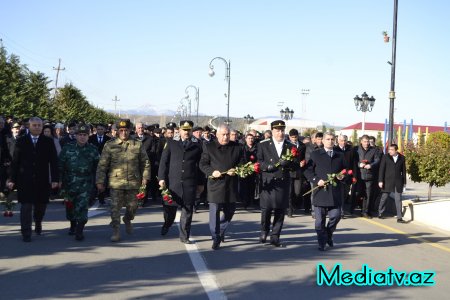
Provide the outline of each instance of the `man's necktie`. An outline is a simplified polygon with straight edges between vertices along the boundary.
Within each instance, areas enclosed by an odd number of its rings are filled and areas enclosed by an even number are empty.
[[[102,137],[99,137],[99,144],[103,143],[102,142]]]
[[[35,147],[38,139],[37,137],[32,137],[33,144]]]
[[[327,153],[331,158],[333,155],[333,151],[329,150],[331,151],[327,151]]]

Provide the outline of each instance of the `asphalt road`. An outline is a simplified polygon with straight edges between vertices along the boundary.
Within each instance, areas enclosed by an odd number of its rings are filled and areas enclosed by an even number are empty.
[[[240,299],[359,299],[363,298],[404,299],[447,299],[450,292],[450,235],[414,223],[397,224],[394,217],[384,220],[374,219],[348,218],[340,221],[335,237],[335,247],[324,252],[318,252],[312,217],[301,214],[286,220],[282,235],[283,248],[276,248],[258,243],[260,214],[257,210],[249,211],[238,210],[229,229],[226,241],[219,250],[213,252],[207,223],[208,215],[205,209],[194,215],[192,234],[196,245],[185,245],[179,242],[177,229],[174,225],[166,237],[159,236],[162,223],[162,211],[158,204],[140,209],[134,223],[135,233],[127,236],[122,225],[122,242],[110,243],[109,215],[107,209],[91,210],[92,215],[85,231],[86,240],[79,242],[67,235],[68,223],[65,219],[64,208],[60,202],[52,202],[48,208],[43,227],[43,236],[33,236],[31,244],[21,241],[18,213],[11,218],[0,217],[0,299],[213,299],[217,298]],[[359,271],[364,263],[374,270],[387,270],[390,266],[396,270],[409,272],[430,270],[436,272],[435,286],[318,286],[316,268],[320,262],[330,271],[339,262],[344,270]]]

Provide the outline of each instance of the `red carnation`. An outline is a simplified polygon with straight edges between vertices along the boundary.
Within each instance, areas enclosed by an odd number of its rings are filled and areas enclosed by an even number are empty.
[[[352,179],[352,182],[353,184],[357,182],[357,180],[354,176]]]
[[[298,155],[298,151],[296,147],[292,147],[291,150],[291,152],[294,157]]]
[[[68,209],[72,209],[74,207],[72,201],[67,201],[66,199],[65,204],[66,208]]]
[[[8,217],[8,212],[6,211],[4,211],[3,215],[4,217]]]
[[[164,201],[169,201],[170,199],[171,198],[167,195],[164,195],[163,198]]]
[[[8,212],[8,217],[13,217],[13,212],[11,211]]]
[[[250,156],[250,161],[255,161],[255,156],[253,155]]]
[[[352,175],[353,174],[353,170],[349,169],[347,173],[348,175]]]
[[[140,200],[144,198],[145,198],[145,193],[141,192],[142,193],[138,193],[136,196],[137,199]]]
[[[260,164],[259,163],[255,163],[253,166],[255,174],[256,173],[260,173],[261,169],[260,171]]]
[[[347,174],[347,170],[345,169],[344,168],[341,172],[341,175],[346,175]]]
[[[365,159],[366,160],[362,160],[362,163],[367,164],[369,161]]]
[[[173,202],[172,198],[171,200],[170,198],[167,202],[169,203],[167,204],[172,204]]]

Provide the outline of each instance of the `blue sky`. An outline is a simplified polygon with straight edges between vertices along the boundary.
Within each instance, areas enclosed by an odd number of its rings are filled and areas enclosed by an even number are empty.
[[[226,115],[226,98],[225,65],[219,61],[215,62],[216,77],[208,77],[208,63],[217,55],[231,61],[230,115],[239,117],[248,114],[259,117],[279,114],[278,101],[293,109],[296,117],[315,119],[338,125],[348,125],[362,120],[362,114],[354,109],[353,97],[365,91],[377,99],[374,110],[367,114],[367,122],[383,122],[388,117],[390,78],[391,45],[383,42],[382,30],[387,30],[392,36],[393,0],[241,1],[131,1],[45,1],[2,0],[0,14],[0,37],[8,51],[19,55],[22,62],[54,79],[55,73],[52,69],[62,59],[61,83],[72,82],[79,87],[91,102],[106,109],[114,108],[113,98],[117,94],[121,108],[136,108],[144,105],[163,110],[170,109],[175,110],[184,94],[185,87],[192,84],[200,87],[200,114]],[[443,125],[449,119],[450,71],[450,39],[448,35],[450,6],[450,1],[399,0],[395,122],[414,119],[415,124]],[[302,106],[301,89],[309,89],[310,93]]]

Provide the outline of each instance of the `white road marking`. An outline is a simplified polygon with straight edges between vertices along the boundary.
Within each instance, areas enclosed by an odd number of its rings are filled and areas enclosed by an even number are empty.
[[[207,268],[206,263],[204,259],[201,255],[198,248],[194,238],[193,239],[191,235],[190,240],[194,243],[190,244],[185,244],[186,249],[200,281],[209,299],[213,300],[220,299],[227,299],[226,295],[220,288],[217,282],[215,275]],[[175,220],[179,231],[179,223],[181,214],[178,212]]]
[[[93,217],[95,216],[103,213],[106,212],[105,210],[101,209],[99,209],[99,202],[97,201],[90,209],[89,207],[88,214],[88,218]]]

